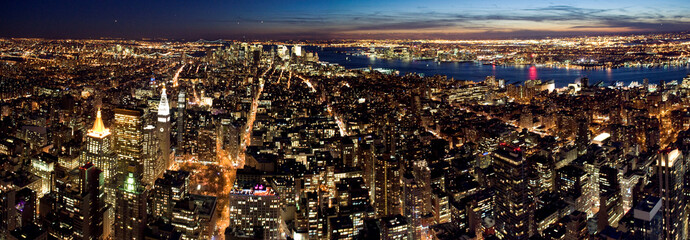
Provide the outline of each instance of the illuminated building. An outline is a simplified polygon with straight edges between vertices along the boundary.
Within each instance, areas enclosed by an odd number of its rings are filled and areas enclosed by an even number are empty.
[[[621,190],[618,178],[618,170],[611,167],[605,166],[600,169],[600,175],[599,179],[600,183],[600,208],[598,213],[599,221],[598,220],[600,232],[608,225],[616,227],[618,222],[622,217],[624,213],[622,211],[622,203]]]
[[[0,182],[0,232],[1,236],[8,236],[11,231],[18,227],[20,227],[18,223],[15,218],[18,213],[18,209],[15,207],[17,191],[12,183],[6,182]]]
[[[424,200],[427,193],[424,192],[422,187],[410,172],[403,174],[402,193],[404,206],[403,207],[403,214],[408,220],[411,227],[410,231],[413,239],[421,239],[423,234],[422,217],[426,212],[425,205],[426,204]]]
[[[37,202],[38,204],[36,192],[28,188],[23,188],[15,192],[14,199],[14,207],[16,215],[12,219],[16,222],[16,226],[20,227],[32,224],[36,216]]]
[[[116,176],[118,175],[118,159],[117,155],[113,150],[113,140],[111,132],[103,123],[101,111],[100,108],[97,112],[93,126],[88,132],[86,136],[85,150],[81,153],[81,163],[86,164],[91,163],[102,171],[101,175],[104,181],[103,186],[105,194],[103,201],[107,202],[111,207],[107,209],[106,215],[104,218],[104,225],[106,228],[104,233],[106,236],[110,234],[114,217],[115,196],[115,192],[117,188]]]
[[[115,218],[114,225],[114,239],[125,239],[140,240],[144,239],[144,235],[147,221],[147,199],[148,191],[141,185],[141,181],[137,177],[136,171],[134,166],[128,166],[126,175],[119,186],[116,192]]]
[[[162,178],[160,178],[155,181],[155,185],[152,191],[152,214],[154,218],[159,218],[168,221],[172,218],[172,212],[176,201],[180,201],[186,196],[189,183],[189,172],[181,171],[166,171]]]
[[[564,218],[562,222],[566,225],[566,232],[564,240],[575,240],[586,239],[588,235],[587,214],[583,212],[576,210],[569,215]]]
[[[369,203],[369,191],[364,186],[363,178],[359,177],[357,178],[346,178],[340,179],[340,183],[336,184],[335,202],[334,204],[339,216],[348,216],[352,222],[355,233],[364,228],[363,227],[365,218],[373,217],[374,213],[373,207]]]
[[[294,45],[292,49],[292,53],[293,55],[298,57],[302,56],[302,47],[299,45]]]
[[[99,108],[93,127],[87,132],[86,139],[85,151],[82,152],[81,159],[82,164],[91,163],[102,170],[102,175],[104,179],[108,180],[115,176],[116,172],[116,156],[112,149],[111,131],[104,126],[101,115],[101,112]]]
[[[143,138],[143,122],[142,118],[143,112],[137,109],[126,109],[118,108],[114,110],[115,114],[114,133],[114,150],[118,157],[118,173],[124,174],[128,172],[126,169],[129,165],[133,165],[138,169],[134,172],[129,172],[139,174],[143,173],[143,162],[140,160],[144,159]],[[135,176],[138,178],[141,176]]]
[[[41,200],[41,214],[46,221],[49,235],[58,239],[100,239],[102,236],[107,238],[107,232],[104,225],[105,203],[105,195],[103,191],[102,176],[101,170],[91,163],[87,163],[78,168],[78,175],[71,175],[64,181],[58,181],[54,193],[54,197],[48,197]]]
[[[171,164],[170,155],[171,150],[170,141],[170,130],[171,126],[170,119],[170,110],[167,98],[165,86],[162,91],[160,102],[158,106],[157,119],[157,126],[159,134],[158,137],[160,145],[160,153],[162,156],[161,160],[163,166],[163,170],[168,168]]]
[[[380,157],[375,159],[374,174],[375,185],[374,196],[374,204],[378,216],[387,216],[401,213],[400,185],[401,177],[399,162],[397,159],[391,156],[392,157]]]
[[[450,210],[449,199],[448,195],[439,188],[435,188],[432,192],[431,199],[431,203],[432,213],[434,217],[437,225],[438,224],[446,223],[451,221]]]
[[[662,206],[662,201],[659,197],[649,196],[639,202],[633,210],[634,221],[633,234],[635,239],[650,240],[661,239],[663,226],[663,222],[662,217],[663,213]]]
[[[164,224],[171,224],[180,233],[182,239],[211,239],[216,223],[216,197],[188,194],[189,180],[190,173],[185,171],[166,171],[162,178],[156,179],[155,186],[151,191],[151,197],[150,201],[151,215],[155,220]]]
[[[221,139],[222,144],[221,146],[226,153],[227,153],[228,157],[234,157],[238,155],[241,139],[240,140],[241,134],[240,134],[242,127],[239,123],[232,120],[232,118],[221,118],[220,133],[217,138]],[[216,150],[220,151],[221,149]]]
[[[172,225],[176,227],[176,229],[182,233],[182,239],[199,239],[198,236],[200,233],[200,226],[198,216],[198,210],[197,206],[193,201],[188,198],[179,200],[175,203],[172,214],[172,219],[171,221]]]
[[[196,152],[194,152],[198,158],[198,161],[206,163],[216,164],[218,159],[216,154],[217,150],[217,137],[218,132],[215,126],[211,125],[212,126],[203,127],[198,130],[197,141],[197,147],[195,148]]]
[[[536,173],[539,177],[539,187],[535,195],[538,195],[545,192],[554,191],[554,181],[555,163],[552,158],[547,157],[539,155],[534,155],[529,157],[529,160],[535,163],[536,167]]]
[[[322,230],[323,224],[321,221],[319,213],[320,209],[319,195],[317,191],[304,191],[297,202],[295,226],[295,235],[296,235],[304,239],[321,239],[325,235]]]
[[[233,189],[229,195],[230,219],[230,227],[248,233],[254,233],[261,232],[265,239],[275,239],[282,238],[284,233],[281,229],[281,214],[280,197],[270,187],[266,187],[262,185],[258,185],[247,189]]]
[[[189,201],[192,201],[195,205],[196,209],[194,217],[197,221],[199,228],[198,234],[191,239],[212,239],[215,233],[218,213],[217,215],[217,198],[214,196],[199,195],[191,194],[188,197]]]
[[[579,116],[576,121],[577,125],[576,144],[578,149],[578,153],[581,155],[585,153],[590,142],[590,136],[589,123],[586,117],[582,116]]]
[[[149,187],[153,186],[154,182],[157,178],[163,174],[166,168],[165,164],[162,159],[163,157],[160,153],[161,151],[158,136],[161,133],[152,125],[148,125],[143,128],[142,133],[142,147],[143,169],[142,182],[145,186]]]
[[[26,125],[21,127],[21,129],[18,133],[17,137],[24,140],[32,150],[39,150],[47,145],[48,139],[47,129],[45,127],[41,126],[30,125]]]
[[[81,237],[84,239],[98,239],[102,237],[104,227],[103,223],[105,195],[103,191],[103,180],[101,175],[102,171],[92,164],[87,163],[79,168],[80,175],[79,179],[80,187],[80,195],[83,202],[81,205],[76,205],[81,208],[79,217],[72,216],[72,223],[82,223],[74,225],[81,228]]]
[[[363,205],[367,205],[369,201],[368,189],[365,188],[364,183],[362,178],[342,178],[338,184],[337,182],[336,187],[335,186],[336,191],[335,195],[336,207],[356,206]]]
[[[533,197],[529,191],[527,182],[528,168],[522,150],[518,147],[512,147],[502,143],[497,150],[493,152],[493,165],[495,172],[495,198],[496,230],[498,238],[509,239],[526,239],[534,233],[531,216],[534,211],[534,202]]]
[[[408,236],[408,231],[409,225],[407,221],[404,216],[398,215],[387,217],[381,218],[381,240],[406,240],[410,239]]]
[[[682,153],[677,149],[666,149],[658,153],[658,160],[656,166],[656,174],[658,175],[660,195],[662,200],[662,206],[664,230],[664,239],[675,240],[686,238],[685,227],[687,224],[687,215],[685,211],[685,198],[683,192],[685,172]]]
[[[52,155],[45,153],[40,153],[39,155],[31,159],[31,166],[32,164],[31,172],[37,176],[41,178],[41,185],[40,189],[34,189],[37,193],[39,198],[51,191],[53,183],[53,173],[56,165],[58,161],[58,158]]]
[[[184,90],[181,90],[178,95],[177,106],[177,123],[176,121],[177,136],[176,155],[181,155],[184,143],[185,126],[186,104],[186,99]]]
[[[351,138],[344,138],[341,142],[340,151],[341,149],[341,156],[344,165],[350,167],[354,167],[359,166],[359,162],[358,161],[357,156],[355,153],[355,147],[356,145]]]
[[[594,214],[592,210],[594,202],[592,194],[592,182],[589,174],[580,168],[572,165],[568,165],[557,170],[556,179],[557,192],[561,195],[567,203],[571,205],[577,210],[590,214],[590,218]]]
[[[353,225],[352,218],[345,216],[343,217],[339,217],[329,218],[328,229],[328,239],[335,240],[350,240],[354,239],[356,231]]]
[[[284,45],[278,45],[277,48],[277,53],[278,57],[283,58],[281,59],[286,60],[290,57],[288,53],[289,51],[288,47]]]

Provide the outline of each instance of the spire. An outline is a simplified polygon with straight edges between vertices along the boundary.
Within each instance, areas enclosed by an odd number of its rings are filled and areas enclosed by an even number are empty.
[[[100,107],[97,112],[96,120],[95,120],[93,128],[89,131],[88,135],[91,136],[101,138],[110,134],[110,133],[109,129],[105,128],[105,127],[102,120]]]
[[[170,114],[169,110],[169,106],[167,98],[166,90],[165,86],[163,86],[161,98],[158,107],[158,115],[161,116],[169,116]]]

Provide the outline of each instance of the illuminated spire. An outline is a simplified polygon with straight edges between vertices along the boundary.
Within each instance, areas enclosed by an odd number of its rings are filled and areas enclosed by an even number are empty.
[[[102,120],[100,107],[97,112],[96,120],[95,120],[93,128],[89,131],[87,135],[94,137],[102,138],[110,134],[110,133],[109,129],[105,128],[105,127]]]
[[[161,98],[158,107],[158,115],[161,116],[169,116],[170,114],[169,110],[169,106],[167,98],[166,90],[165,86],[163,86]]]

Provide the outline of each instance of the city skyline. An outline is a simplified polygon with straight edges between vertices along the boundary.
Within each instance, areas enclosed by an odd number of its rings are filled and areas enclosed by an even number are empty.
[[[485,1],[479,2],[435,0],[422,2],[408,1],[266,1],[261,3],[201,1],[188,2],[178,1],[167,2],[157,1],[108,1],[104,2],[74,1],[69,2],[57,1],[42,2],[26,1],[8,2],[0,13],[0,37],[83,38],[167,38],[193,40],[200,39],[269,39],[288,40],[311,39],[315,40],[372,38],[377,39],[495,39],[532,38],[643,33],[681,32],[690,29],[690,17],[685,15],[690,9],[678,0],[669,0],[660,2],[638,1],[581,1],[577,2],[557,1]]]
[[[247,239],[294,240],[507,240],[690,239],[690,90],[690,8],[681,0],[649,1],[462,1],[443,0],[317,1],[91,1],[8,1],[0,11],[0,239],[187,240]]]

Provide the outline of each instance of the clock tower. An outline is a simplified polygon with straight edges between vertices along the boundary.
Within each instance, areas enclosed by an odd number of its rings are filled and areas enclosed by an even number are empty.
[[[170,125],[171,127],[170,118],[170,113],[168,101],[165,87],[163,87],[160,102],[158,106],[157,121],[157,129],[160,146],[160,152],[162,155],[161,161],[162,160],[166,169],[171,165],[170,156]]]

